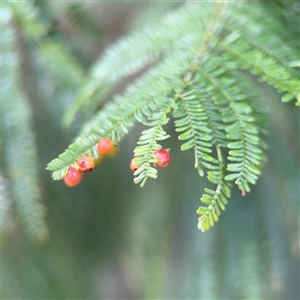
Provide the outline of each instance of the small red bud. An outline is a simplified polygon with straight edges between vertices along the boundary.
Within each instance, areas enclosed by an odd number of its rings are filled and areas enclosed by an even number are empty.
[[[82,178],[82,176],[81,172],[77,169],[75,167],[71,166],[71,168],[70,166],[67,173],[64,177],[64,181],[67,186],[72,187],[76,186],[77,185],[81,182]]]
[[[114,148],[114,144],[111,140],[107,138],[104,138],[100,140],[97,145],[97,149],[100,154],[107,155],[113,152]]]
[[[95,166],[95,163],[93,158],[89,156],[83,156],[77,160],[77,162],[79,169],[80,172],[85,173],[89,172],[93,170]]]
[[[158,150],[153,153],[157,156],[158,160],[156,164],[157,167],[159,168],[163,168],[167,167],[170,163],[170,159],[171,159],[169,152],[163,149],[162,150]]]

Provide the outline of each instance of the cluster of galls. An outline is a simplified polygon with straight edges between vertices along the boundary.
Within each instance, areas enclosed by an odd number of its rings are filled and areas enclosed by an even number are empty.
[[[95,160],[90,156],[85,156],[78,158],[76,166],[70,166],[67,173],[64,177],[64,181],[67,186],[72,187],[76,186],[81,182],[83,173],[87,173],[91,171],[95,168]],[[109,138],[104,138],[99,141],[97,145],[97,149],[99,154],[99,158],[103,157],[103,156],[111,154],[114,150],[115,145]],[[156,168],[163,168],[167,167],[170,163],[170,155],[167,150],[161,149],[163,150],[158,150],[153,153],[157,156]],[[130,163],[130,169],[135,172],[140,166],[136,164],[134,157]]]
[[[77,166],[70,166],[67,173],[64,177],[64,181],[67,186],[72,187],[76,186],[77,185],[81,182],[82,178],[82,173],[87,173],[91,171],[95,168],[95,163],[94,159],[90,156],[82,156],[84,157],[80,157],[77,161]],[[98,142],[97,147],[98,152],[100,157],[111,154],[114,150],[115,145],[114,144],[110,139],[104,138]]]
[[[156,150],[154,153],[157,157],[156,167],[160,168],[164,168],[168,166],[170,163],[170,155],[168,151],[164,149],[160,149],[162,150]],[[132,171],[136,171],[140,166],[136,163],[136,158],[139,158],[137,157],[135,158],[133,158],[130,163],[130,168]]]

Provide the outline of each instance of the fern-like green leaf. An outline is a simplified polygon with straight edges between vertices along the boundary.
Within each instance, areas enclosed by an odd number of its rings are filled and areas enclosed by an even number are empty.
[[[186,38],[183,48],[176,51],[148,73],[127,89],[127,93],[123,96],[115,97],[115,101],[106,105],[103,109],[93,120],[89,121],[83,126],[84,131],[67,150],[56,159],[48,164],[47,169],[53,172],[53,178],[56,180],[62,179],[67,172],[69,166],[76,163],[78,158],[91,152],[97,157],[96,150],[96,145],[101,137],[109,137],[117,144],[128,131],[128,128],[132,126],[136,120],[142,122],[146,121],[143,117],[146,109],[151,109],[151,105],[155,105],[156,97],[166,96],[170,94],[173,90],[180,89],[181,82],[180,77],[189,66],[194,54],[194,50],[186,46],[192,44],[197,43],[195,39]],[[176,73],[174,71],[175,67]]]
[[[226,173],[225,166],[222,159],[221,149],[217,147],[217,150],[219,158],[219,169],[212,171],[208,171],[208,180],[217,186],[215,190],[205,188],[206,193],[202,196],[200,200],[204,203],[208,205],[208,207],[200,206],[196,212],[201,215],[198,220],[198,228],[203,232],[207,230],[217,222],[221,213],[221,210],[225,210],[225,206],[226,206],[228,202],[227,200],[230,196],[231,192],[231,184],[224,180]]]
[[[225,127],[226,135],[228,142],[227,146],[230,150],[228,159],[233,162],[227,165],[227,170],[231,173],[225,178],[229,181],[234,179],[243,193],[251,191],[248,182],[254,184],[258,177],[261,164],[264,160],[264,156],[260,146],[260,142],[259,131],[255,125],[253,113],[249,100],[237,86],[236,82],[231,73],[227,73],[226,66],[221,70],[215,67],[220,64],[215,60],[212,59],[203,66],[199,67],[199,71],[202,76],[202,81],[213,87],[208,92],[214,101],[216,105],[222,107],[221,113],[223,122],[229,124]]]
[[[45,208],[41,201],[41,195],[38,171],[37,156],[37,150],[35,144],[35,135],[31,127],[31,121],[32,113],[28,100],[20,90],[19,73],[18,65],[20,64],[19,54],[16,50],[16,38],[17,34],[14,25],[12,11],[7,7],[2,5],[2,16],[1,20],[2,30],[1,46],[3,53],[3,72],[1,73],[2,87],[2,95],[3,99],[2,106],[4,112],[3,117],[3,149],[6,165],[6,170],[14,200],[20,217],[23,222],[25,230],[32,239],[39,242],[44,241],[48,235],[48,230],[45,221]]]
[[[157,106],[153,105],[150,111],[147,107],[143,112],[148,120],[145,124],[152,127],[151,128],[144,130],[138,142],[138,146],[134,150],[136,164],[139,166],[135,173],[134,183],[141,183],[141,187],[145,185],[147,179],[150,178],[157,179],[157,170],[152,166],[157,162],[157,158],[154,153],[156,150],[160,150],[162,146],[156,142],[161,141],[169,138],[169,135],[163,130],[162,126],[168,123],[169,119],[167,115],[170,110],[169,98],[164,100],[166,104],[162,106],[161,103],[162,102],[159,98],[157,101],[161,105]]]
[[[264,141],[264,136],[267,132],[266,111],[257,91],[243,70],[248,70],[284,94],[282,100],[288,101],[294,98],[299,99],[299,73],[297,68],[299,57],[293,43],[286,39],[279,22],[271,16],[265,16],[266,12],[260,2],[237,2],[205,3],[184,6],[175,13],[167,15],[156,25],[142,29],[121,40],[108,50],[104,56],[97,62],[83,84],[76,100],[66,116],[67,123],[71,121],[77,111],[84,106],[98,105],[104,98],[95,99],[94,95],[108,91],[122,78],[148,66],[148,70],[121,95],[115,96],[113,101],[106,103],[100,111],[83,126],[78,136],[65,152],[48,164],[47,169],[53,172],[53,179],[62,179],[70,166],[81,156],[89,154],[96,158],[97,154],[96,145],[100,138],[109,137],[117,145],[137,120],[148,128],[142,132],[134,152],[137,169],[134,174],[134,182],[144,185],[147,179],[157,177],[155,150],[162,148],[159,141],[169,137],[162,127],[167,124],[171,110],[175,119],[175,127],[182,141],[181,150],[193,149],[196,167],[202,177],[207,172],[208,180],[215,185],[215,189],[207,188],[200,200],[208,206],[202,206],[196,211],[201,215],[198,228],[204,231],[210,228],[218,219],[230,196],[233,181],[244,195],[250,191],[250,184],[255,184],[261,171],[265,158],[264,151],[267,147]]]
[[[209,16],[213,6],[203,3],[201,7],[192,5],[184,7],[175,12],[169,14],[163,18],[154,26],[143,28],[122,39],[118,43],[107,49],[106,53],[96,62],[91,71],[91,75],[83,85],[74,104],[67,113],[65,117],[65,123],[69,124],[78,110],[84,106],[90,105],[97,101],[100,103],[106,93],[106,87],[126,76],[130,75],[138,71],[159,59],[160,56],[167,53],[173,49],[186,43],[192,35],[199,37],[205,28],[205,21],[203,20]],[[97,92],[97,97],[92,96]],[[99,95],[99,89],[103,91]]]
[[[191,89],[178,97],[177,105],[174,113],[174,117],[179,119],[175,121],[176,131],[181,133],[178,138],[185,141],[180,148],[184,151],[192,148],[194,150],[195,162],[195,166],[198,170],[200,175],[203,176],[204,174],[202,166],[211,167],[210,163],[214,162],[214,158],[210,155],[213,142],[211,133],[212,131],[209,127],[208,117],[205,110],[201,106],[198,96],[193,89]]]
[[[300,95],[299,74],[291,67],[289,63],[298,59],[296,52],[277,36],[274,36],[273,31],[279,32],[277,29],[280,25],[274,20],[269,20],[269,26],[263,26],[265,19],[270,19],[263,11],[259,5],[234,5],[233,13],[232,17],[228,19],[225,25],[225,29],[228,29],[229,33],[220,44],[226,51],[228,58],[237,62],[241,68],[249,70],[254,74],[260,76],[260,79],[267,82],[275,87],[280,93],[286,93],[283,98],[284,103]],[[262,23],[258,21],[258,15],[264,22]]]
[[[56,39],[49,36],[50,26],[45,20],[39,17],[40,12],[36,6],[32,1],[25,0],[19,3],[10,0],[7,4],[12,11],[15,20],[18,24],[23,34],[31,44],[34,50],[34,61],[33,70],[38,73],[38,85],[41,86],[41,98],[56,123],[60,124],[63,114],[72,103],[77,89],[83,79],[84,69],[72,55],[66,46]]]

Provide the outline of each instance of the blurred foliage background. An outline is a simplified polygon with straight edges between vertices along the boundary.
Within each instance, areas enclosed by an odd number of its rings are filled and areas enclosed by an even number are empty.
[[[193,169],[193,152],[181,152],[174,129],[170,125],[168,130],[173,137],[167,142],[172,151],[172,164],[166,169],[160,171],[158,180],[148,182],[143,189],[133,184],[129,163],[132,157],[132,151],[142,128],[138,126],[121,143],[116,156],[107,159],[91,173],[87,174],[81,184],[73,189],[69,189],[61,182],[52,181],[50,173],[45,170],[46,164],[66,148],[89,113],[83,112],[70,129],[63,128],[61,120],[63,114],[72,101],[83,76],[107,46],[132,29],[154,21],[165,12],[178,6],[181,2],[75,2],[38,1],[30,3],[29,11],[19,3],[12,10],[17,17],[14,21],[14,35],[20,60],[18,65],[22,86],[22,94],[27,100],[32,113],[30,125],[35,136],[36,148],[36,161],[39,171],[39,185],[46,208],[50,237],[43,245],[36,245],[24,233],[21,226],[15,217],[14,204],[10,203],[11,189],[6,178],[7,156],[2,156],[3,174],[1,178],[1,219],[11,216],[10,221],[2,227],[1,263],[1,287],[2,299],[299,299],[299,114],[293,103],[282,104],[276,91],[267,85],[256,82],[269,110],[270,134],[267,139],[269,146],[268,159],[259,182],[245,198],[238,191],[234,194],[220,220],[209,232],[201,233],[197,228],[197,217],[195,211],[199,204],[199,197],[208,183]],[[21,21],[29,16],[33,6],[41,26],[41,31],[48,30],[48,40]],[[115,92],[120,93],[128,82],[135,78],[129,78],[116,87]],[[25,151],[20,144],[15,151]],[[2,19],[10,13],[6,11]]]

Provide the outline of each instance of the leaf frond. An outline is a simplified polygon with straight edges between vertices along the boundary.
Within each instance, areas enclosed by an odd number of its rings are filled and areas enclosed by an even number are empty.
[[[260,80],[265,81],[276,88],[280,92],[285,94],[282,99],[284,102],[289,101],[296,97],[299,97],[300,92],[299,79],[299,73],[289,65],[289,62],[296,60],[298,57],[295,50],[290,47],[278,36],[274,36],[273,30],[277,30],[276,21],[269,21],[268,26],[264,26],[266,17],[259,9],[259,5],[250,6],[244,5],[241,10],[240,5],[232,6],[237,9],[235,14],[226,21],[225,28],[230,33],[219,43],[225,50],[225,54],[230,60],[235,61],[243,69],[249,70],[254,74],[259,76]],[[264,31],[267,32],[263,35],[260,33]],[[257,19],[260,14],[261,20]]]
[[[134,174],[134,183],[139,183],[142,188],[145,184],[148,178],[157,179],[157,171],[153,165],[157,162],[157,158],[154,153],[156,150],[160,150],[162,146],[156,142],[160,141],[165,140],[170,137],[161,126],[168,124],[169,119],[167,116],[171,108],[168,99],[165,99],[165,105],[161,105],[162,100],[158,99],[160,106],[152,106],[151,110],[147,109],[143,111],[148,121],[143,123],[147,126],[150,126],[150,128],[143,131],[140,137],[138,142],[138,146],[134,150],[134,152],[136,163],[139,167]]]
[[[48,164],[47,169],[53,172],[53,179],[62,179],[70,166],[80,157],[91,153],[94,158],[98,156],[96,144],[103,137],[108,137],[117,145],[137,121],[149,128],[143,130],[134,151],[135,161],[138,168],[134,173],[134,182],[144,186],[148,178],[157,178],[155,150],[161,149],[160,141],[169,138],[163,127],[168,123],[171,110],[175,121],[175,129],[178,133],[182,151],[193,149],[195,160],[195,166],[202,177],[207,171],[208,180],[216,186],[215,190],[207,188],[200,200],[208,206],[199,208],[199,229],[203,231],[208,230],[219,218],[221,211],[225,209],[234,182],[244,195],[257,180],[266,159],[264,151],[267,147],[263,137],[267,134],[266,110],[255,87],[244,70],[249,71],[284,94],[282,100],[289,101],[296,97],[300,101],[298,64],[299,56],[293,45],[285,36],[279,22],[271,16],[265,16],[266,12],[258,1],[249,5],[246,0],[241,2],[204,3],[184,7],[172,14],[167,15],[156,25],[139,30],[123,39],[107,50],[105,54],[94,66],[82,85],[76,100],[65,116],[66,122],[70,122],[78,110],[83,107],[95,108],[121,79],[143,69],[149,67],[139,78],[128,87],[123,95],[114,96],[113,101],[105,103],[99,112],[83,125],[78,136],[65,152]]]
[[[65,123],[69,125],[77,111],[83,107],[91,105],[92,102],[95,107],[95,100],[99,104],[103,100],[103,96],[107,94],[105,90],[107,86],[110,86],[124,77],[132,74],[159,60],[165,54],[185,44],[189,43],[188,40],[190,36],[200,36],[205,28],[205,18],[210,15],[210,11],[213,7],[204,3],[201,7],[193,5],[185,6],[178,10],[167,15],[163,18],[154,26],[148,26],[133,33],[124,38],[108,49],[105,53],[94,65],[89,76],[80,91],[74,104],[67,113],[65,117]],[[96,93],[98,97],[93,97]],[[103,90],[99,95],[99,91]]]
[[[71,144],[67,150],[56,159],[48,164],[47,169],[53,172],[53,179],[60,180],[66,174],[69,166],[76,163],[78,158],[92,152],[93,156],[97,157],[96,145],[100,138],[105,137],[111,138],[116,145],[128,131],[128,128],[132,126],[136,120],[141,122],[145,121],[144,115],[147,109],[151,109],[152,105],[155,105],[155,97],[162,95],[168,95],[175,89],[180,88],[181,81],[179,77],[184,73],[193,57],[194,51],[188,47],[185,51],[179,50],[168,56],[162,63],[155,67],[141,78],[134,84],[128,87],[127,91],[124,96],[116,96],[113,102],[108,103],[99,114],[95,116],[92,120],[87,122],[83,127],[84,132]],[[189,39],[185,42],[196,42]],[[175,65],[177,72],[173,73]]]
[[[205,193],[200,199],[203,203],[209,206],[200,206],[196,211],[200,216],[198,220],[198,229],[203,232],[207,230],[215,224],[218,220],[222,210],[225,210],[226,206],[228,202],[227,200],[231,194],[231,183],[225,181],[224,178],[226,174],[225,165],[223,162],[221,150],[218,146],[217,148],[216,146],[219,160],[219,169],[212,171],[208,171],[208,180],[217,186],[215,190],[205,188]]]
[[[23,1],[19,3],[11,1],[6,4],[11,10],[14,16],[15,21],[18,25],[23,34],[34,50],[32,61],[34,62],[32,66],[34,72],[38,73],[37,83],[41,88],[41,98],[56,123],[61,123],[62,116],[71,104],[75,96],[75,93],[84,76],[84,70],[81,64],[75,59],[66,45],[59,39],[55,39],[49,35],[50,29],[50,24],[44,19],[39,18],[40,12],[36,4],[31,1]]]
[[[213,58],[203,66],[199,67],[199,72],[202,76],[202,80],[214,88],[208,92],[217,106],[221,106],[222,120],[226,125],[225,129],[228,142],[227,146],[229,150],[228,160],[233,162],[227,165],[227,169],[231,174],[226,176],[227,181],[235,179],[235,182],[243,193],[251,191],[248,182],[255,184],[259,174],[259,170],[264,158],[263,152],[260,148],[260,141],[259,132],[255,124],[255,119],[253,115],[253,111],[248,99],[237,86],[235,81],[231,74],[227,72],[224,64],[224,70],[216,69],[216,65],[220,65]]]
[[[185,92],[181,95],[177,97],[176,108],[173,114],[176,119],[175,121],[176,131],[181,133],[180,134],[177,139],[185,141],[181,146],[181,150],[185,151],[192,148],[194,150],[195,162],[195,167],[201,176],[205,175],[204,174],[202,166],[210,167],[210,163],[214,162],[214,158],[209,154],[212,152],[213,140],[212,131],[209,126],[208,115],[201,105],[201,104],[195,90],[191,89]]]
[[[2,66],[1,81],[5,83],[2,87],[2,95],[3,99],[2,106],[4,112],[3,117],[3,149],[6,165],[6,171],[11,188],[12,195],[20,218],[23,222],[25,230],[29,236],[35,241],[42,242],[48,237],[48,230],[45,221],[45,207],[42,202],[42,197],[40,188],[37,159],[38,156],[35,141],[35,135],[31,125],[32,112],[28,100],[21,90],[19,71],[20,58],[19,54],[16,50],[17,44],[17,34],[11,10],[4,6],[2,13],[4,17],[1,20],[2,29],[1,48],[3,51],[4,62]]]

